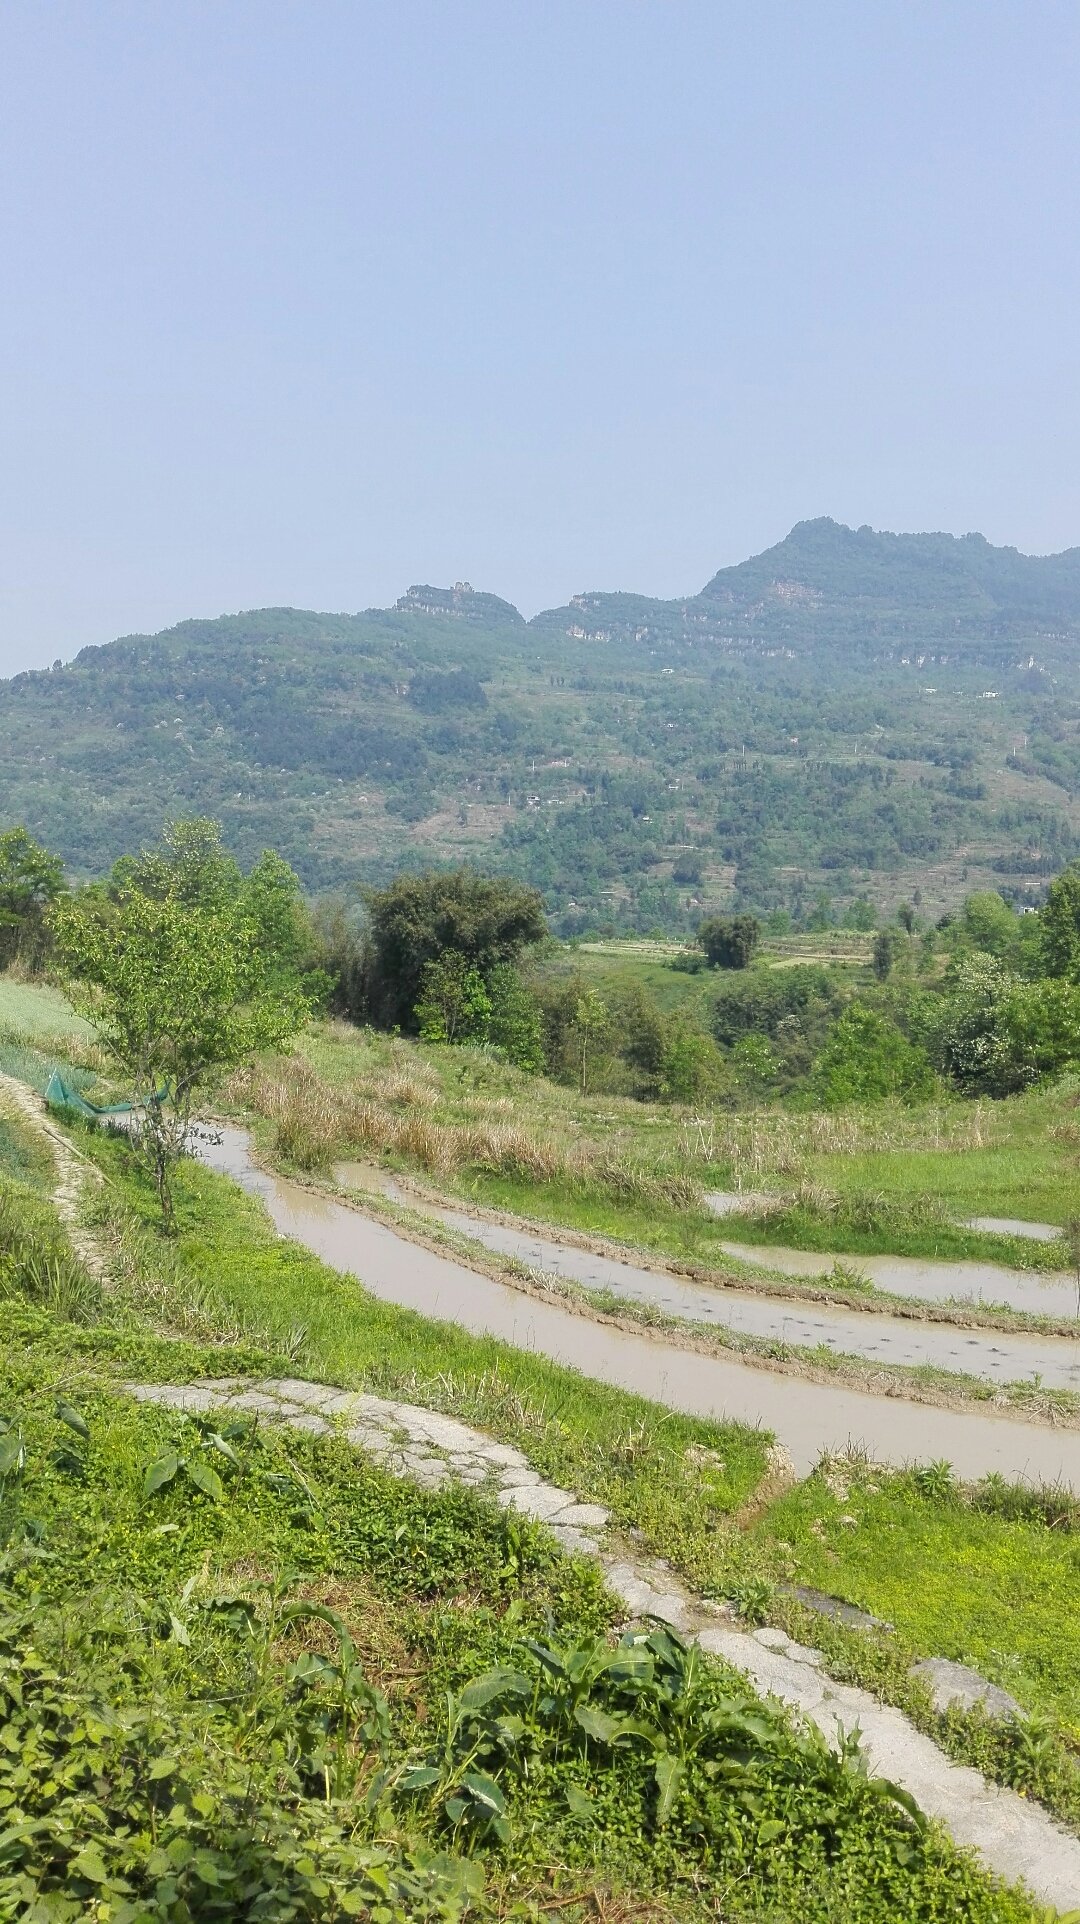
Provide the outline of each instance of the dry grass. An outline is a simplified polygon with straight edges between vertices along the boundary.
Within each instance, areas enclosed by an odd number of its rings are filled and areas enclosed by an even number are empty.
[[[734,1188],[752,1187],[770,1177],[800,1181],[809,1158],[820,1156],[854,1156],[880,1152],[925,1151],[945,1153],[986,1148],[996,1139],[999,1124],[990,1103],[958,1103],[918,1109],[883,1104],[868,1109],[831,1112],[789,1113],[777,1110],[714,1116],[706,1125],[696,1122],[683,1124],[688,1152],[730,1168]]]
[[[434,1112],[442,1094],[436,1078],[421,1066],[392,1067],[373,1090],[371,1077],[356,1080],[351,1087],[331,1087],[302,1056],[266,1059],[232,1079],[228,1095],[274,1124],[274,1151],[304,1170],[326,1169],[336,1160],[357,1152],[377,1158],[398,1158],[436,1177],[449,1177],[468,1169],[540,1183],[565,1183],[569,1188],[596,1187],[619,1199],[647,1204],[660,1201],[685,1207],[701,1207],[701,1184],[683,1166],[645,1166],[601,1142],[579,1140],[568,1145],[548,1130],[506,1120],[505,1100],[484,1106],[500,1119],[441,1120]]]

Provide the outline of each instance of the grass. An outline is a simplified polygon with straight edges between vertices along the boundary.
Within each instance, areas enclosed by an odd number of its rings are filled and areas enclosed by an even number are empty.
[[[1019,1738],[1001,1754],[987,1754],[982,1730],[939,1717],[907,1670],[916,1657],[957,1653],[978,1667],[989,1652],[1006,1650],[1009,1610],[1024,1618],[1007,1682],[1024,1708],[1053,1718],[1049,1758],[1033,1785],[1066,1821],[1080,1827],[1080,1767],[1072,1753],[1080,1575],[1074,1516],[1067,1534],[1051,1505],[1050,1523],[1031,1515],[972,1511],[953,1492],[923,1543],[910,1519],[934,1521],[917,1484],[879,1477],[910,1521],[898,1537],[893,1516],[872,1514],[863,1533],[840,1524],[823,1543],[818,1536],[836,1509],[826,1481],[818,1478],[772,1503],[760,1499],[766,1439],[745,1428],[686,1419],[500,1343],[373,1301],[358,1285],[274,1234],[256,1202],[198,1167],[184,1170],[179,1247],[156,1238],[141,1181],[123,1169],[124,1144],[99,1141],[98,1150],[112,1184],[103,1206],[113,1215],[142,1217],[142,1252],[136,1266],[144,1287],[161,1249],[173,1302],[189,1297],[207,1324],[269,1347],[294,1347],[303,1328],[298,1366],[313,1377],[359,1385],[449,1411],[519,1446],[544,1476],[610,1508],[618,1522],[671,1562],[706,1596],[765,1595],[765,1613],[825,1650],[839,1671],[902,1706],[936,1736],[1009,1783],[1026,1767]],[[864,1601],[857,1572],[829,1559],[836,1537],[839,1558],[859,1548],[889,1584],[889,1608],[870,1606],[896,1623],[899,1635],[882,1643],[783,1603],[776,1585],[801,1582]],[[1022,1601],[1015,1585],[1026,1566],[1033,1580]],[[895,1554],[898,1575],[884,1576]]]
[[[28,1305],[8,1316],[0,1346],[0,1400],[25,1454],[0,1477],[0,1801],[6,1813],[0,1903],[5,1916],[68,1918],[363,1918],[393,1924],[461,1918],[707,1924],[719,1900],[732,1923],[881,1924],[1036,1924],[1037,1909],[981,1872],[934,1828],[922,1829],[882,1784],[754,1698],[728,1666],[697,1660],[668,1634],[616,1649],[612,1606],[592,1566],[559,1558],[542,1531],[466,1489],[429,1492],[395,1480],[333,1436],[315,1437],[243,1421],[224,1429],[119,1395],[118,1374],[173,1380],[266,1367],[251,1347],[203,1349],[107,1322],[79,1331]],[[220,1198],[208,1233],[222,1245]]]
[[[1064,1718],[1080,1748],[1080,1628],[1076,1617],[1080,1583],[1080,1510],[1063,1505],[1064,1521],[1051,1528],[1037,1516],[1004,1516],[967,1498],[942,1478],[885,1472],[856,1462],[825,1467],[782,1496],[754,1526],[753,1534],[767,1548],[778,1574],[841,1597],[892,1623],[913,1648],[966,1662],[1014,1695],[1028,1713],[1049,1713]]]
[[[301,1331],[303,1367],[314,1376],[405,1397],[454,1413],[525,1449],[542,1474],[612,1508],[615,1515],[686,1560],[716,1563],[717,1527],[746,1501],[764,1473],[769,1437],[757,1430],[682,1416],[505,1344],[376,1300],[357,1283],[276,1234],[259,1203],[195,1164],[184,1166],[179,1190],[177,1246],[162,1245],[151,1229],[154,1208],[136,1172],[127,1168],[124,1143],[98,1138],[93,1150],[111,1179],[98,1205],[115,1229],[133,1216],[144,1226],[134,1237],[135,1269],[154,1302],[163,1299],[150,1274],[156,1261],[164,1265],[171,1301],[188,1297],[196,1317],[273,1346],[296,1346]]]
[[[31,1039],[49,1042],[75,1036],[87,1041],[94,1035],[91,1025],[76,1014],[60,991],[41,981],[23,981],[12,975],[0,974],[0,1030],[9,1030]]]

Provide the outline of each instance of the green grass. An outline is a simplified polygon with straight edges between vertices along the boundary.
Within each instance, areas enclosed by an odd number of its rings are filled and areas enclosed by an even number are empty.
[[[59,991],[44,983],[26,983],[0,973],[0,1030],[10,1030],[28,1038],[46,1041],[75,1035],[85,1040],[93,1035],[92,1026],[76,1014],[66,999]]]
[[[718,1889],[732,1924],[833,1924],[839,1914],[857,1924],[1035,1924],[1032,1905],[993,1883],[934,1829],[922,1833],[883,1787],[749,1697],[737,1674],[718,1662],[695,1666],[669,1637],[612,1667],[611,1607],[592,1568],[561,1559],[540,1530],[464,1489],[429,1493],[393,1479],[334,1437],[315,1438],[242,1420],[217,1449],[211,1423],[132,1403],[109,1387],[110,1342],[85,1342],[76,1358],[51,1320],[29,1310],[9,1322],[0,1351],[0,1395],[23,1435],[26,1468],[2,1487],[0,1534],[0,1690],[7,1740],[0,1754],[0,1790],[6,1821],[0,1900],[5,1916],[77,1917],[338,1919],[347,1915],[393,1924],[479,1919],[713,1920]],[[250,1367],[250,1356],[157,1343],[156,1374]],[[150,1495],[145,1473],[169,1454],[215,1473],[208,1490],[181,1471]],[[656,1744],[671,1761],[669,1808],[657,1807]],[[615,1741],[629,1710],[638,1736]]]
[[[798,1581],[850,1601],[891,1623],[917,1652],[963,1660],[1009,1691],[1029,1713],[1051,1713],[1069,1722],[1080,1745],[1080,1528],[1049,1528],[1041,1520],[1006,1517],[976,1507],[957,1493],[923,1488],[914,1475],[842,1466],[807,1479],[771,1506],[752,1533],[775,1558],[775,1567]]]
[[[355,1282],[276,1234],[260,1204],[227,1181],[193,1165],[184,1166],[179,1187],[177,1248],[156,1248],[152,1231],[144,1231],[137,1262],[144,1276],[156,1260],[166,1265],[173,1294],[189,1291],[201,1314],[217,1314],[226,1328],[247,1330],[253,1338],[280,1347],[302,1329],[304,1368],[313,1376],[406,1397],[450,1411],[522,1447],[542,1474],[600,1502],[690,1566],[719,1572],[718,1545],[730,1539],[737,1555],[737,1532],[717,1532],[756,1488],[764,1469],[769,1436],[747,1427],[688,1418],[513,1347],[378,1301]],[[115,1219],[118,1205],[151,1226],[154,1208],[137,1174],[126,1168],[126,1146],[98,1137],[93,1150],[112,1180],[99,1205]]]

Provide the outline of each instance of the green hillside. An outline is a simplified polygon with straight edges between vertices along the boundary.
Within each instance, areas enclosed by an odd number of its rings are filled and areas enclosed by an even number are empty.
[[[680,930],[704,911],[735,900],[805,916],[824,892],[834,914],[861,894],[883,908],[920,889],[925,912],[937,913],[974,887],[992,885],[1027,900],[1076,850],[1080,828],[1080,549],[1041,559],[991,547],[981,536],[887,535],[821,520],[799,524],[777,547],[716,575],[699,595],[668,603],[630,594],[585,594],[526,623],[511,604],[468,587],[412,587],[393,608],[343,616],[267,608],[87,648],[70,664],[0,682],[0,820],[23,820],[82,876],[100,872],[124,849],[154,837],[171,814],[213,813],[242,859],[277,845],[315,890],[384,878],[404,864],[470,858],[537,882],[561,931],[600,927]]]

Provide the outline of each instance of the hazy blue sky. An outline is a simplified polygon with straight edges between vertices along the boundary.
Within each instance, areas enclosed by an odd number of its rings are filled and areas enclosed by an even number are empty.
[[[680,594],[817,513],[891,528],[971,530],[1038,552],[1080,543],[1080,10],[1073,0],[749,0],[210,0],[6,0],[0,13],[0,669],[37,664],[121,632],[268,602],[351,609],[393,600],[410,582],[467,578],[534,611],[592,586]]]

